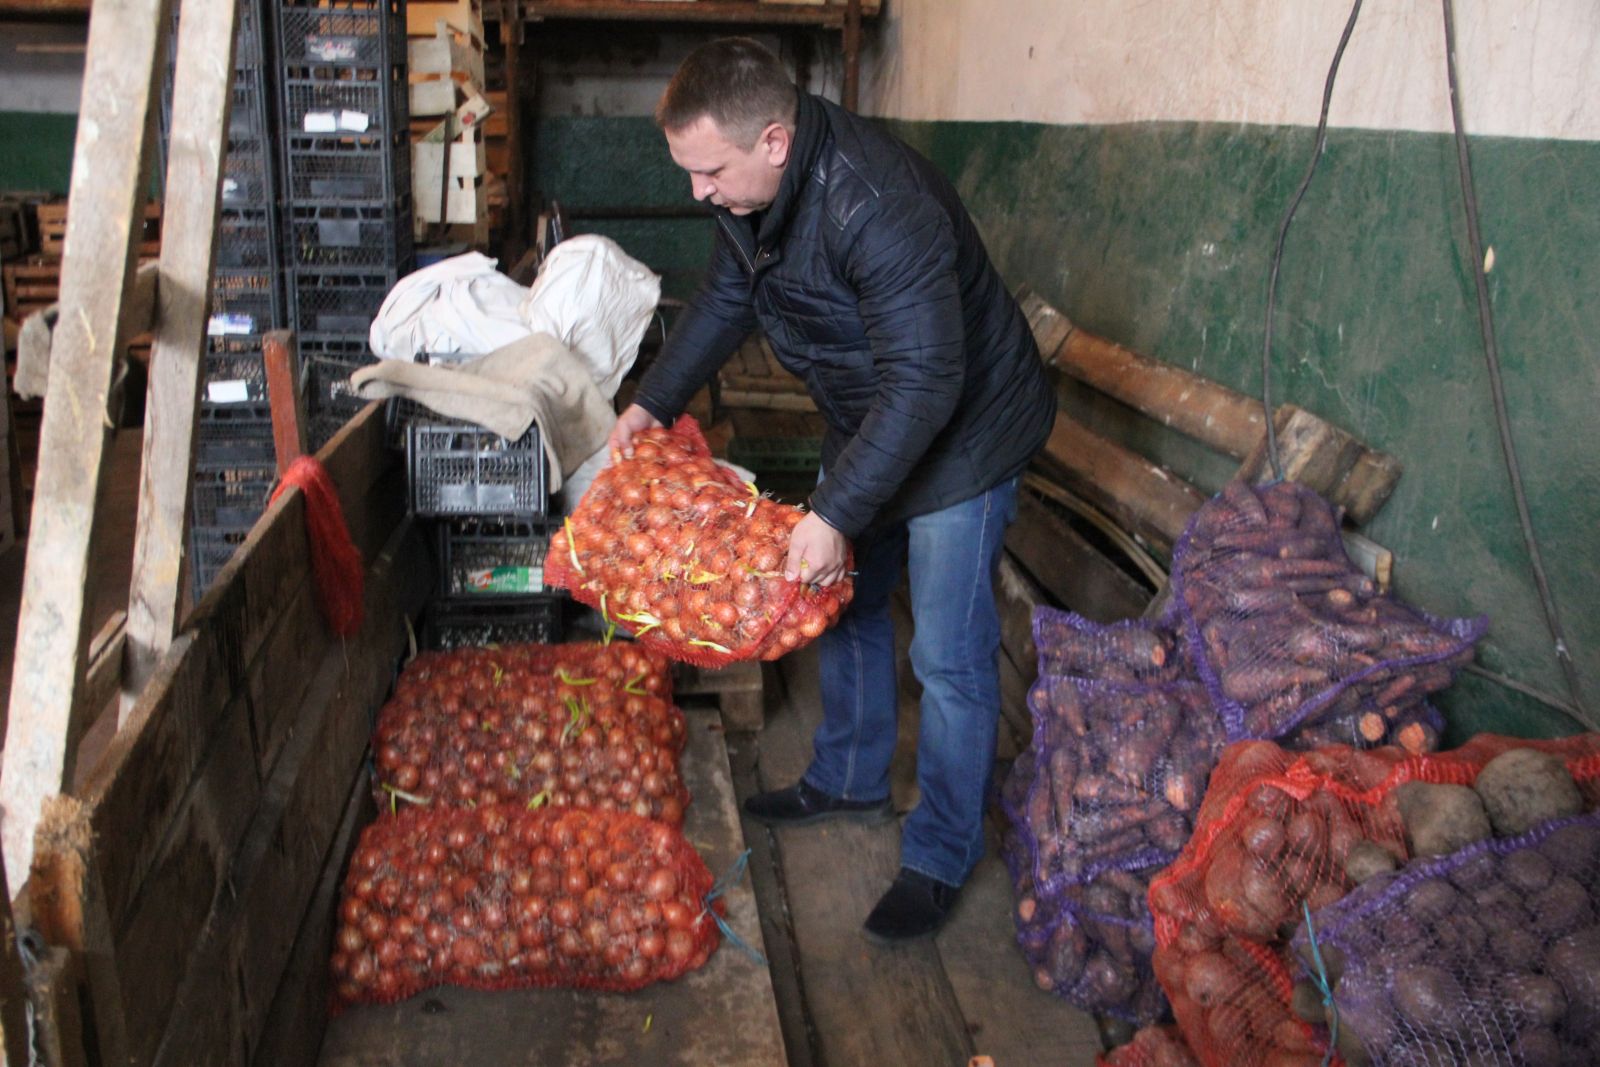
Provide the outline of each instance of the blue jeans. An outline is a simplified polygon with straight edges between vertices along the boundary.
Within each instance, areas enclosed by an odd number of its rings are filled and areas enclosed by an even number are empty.
[[[898,697],[894,630],[889,600],[908,561],[914,632],[909,656],[923,689],[917,759],[920,802],[903,824],[901,865],[951,885],[960,886],[984,853],[983,808],[994,758],[999,707],[998,658],[1000,631],[993,582],[1006,528],[1015,517],[1017,480],[1012,478],[963,502],[892,525],[856,545],[854,599],[837,624],[818,639],[823,720],[814,737],[814,757],[803,777],[811,786],[833,796],[859,801],[888,797],[890,763],[896,745]]]

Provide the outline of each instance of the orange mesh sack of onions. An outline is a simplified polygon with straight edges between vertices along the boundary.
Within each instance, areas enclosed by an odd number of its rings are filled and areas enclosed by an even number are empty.
[[[834,623],[853,594],[848,578],[822,589],[782,578],[790,535],[804,511],[772,501],[713,459],[695,419],[684,416],[670,429],[651,429],[635,436],[632,459],[617,459],[599,475],[550,544],[544,578],[600,612],[608,623],[624,628],[646,645],[677,659],[705,667],[719,667],[738,660],[775,659],[808,643]]]

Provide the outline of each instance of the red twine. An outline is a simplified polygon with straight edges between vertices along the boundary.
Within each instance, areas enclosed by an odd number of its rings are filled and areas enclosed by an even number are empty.
[[[360,553],[351,540],[338,497],[324,466],[312,456],[300,456],[286,471],[272,495],[272,500],[291,487],[299,487],[305,498],[306,529],[310,547],[318,606],[325,620],[336,635],[346,637],[354,635],[362,626],[364,606],[364,564]]]

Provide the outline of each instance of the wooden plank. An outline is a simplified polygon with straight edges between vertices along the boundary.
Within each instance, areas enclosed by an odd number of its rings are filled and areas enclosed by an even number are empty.
[[[1149,358],[1079,329],[1026,286],[1017,293],[1019,301],[1033,331],[1044,361],[1141,413],[1224,454],[1243,460],[1264,434],[1265,422],[1260,401],[1172,364]]]
[[[1008,553],[1003,553],[998,567],[996,589],[1002,636],[1001,663],[1002,714],[1016,739],[1025,746],[1032,737],[1032,720],[1025,698],[1037,675],[1037,652],[1033,637],[1032,620],[1034,609],[1047,602],[1043,592]]]
[[[242,845],[229,870],[230,893],[218,901],[175,995],[155,1064],[247,1063],[251,1060],[299,928],[338,827],[367,742],[372,712],[388,689],[392,665],[405,647],[401,602],[419,603],[427,587],[420,542],[409,525],[398,529],[367,577],[366,622],[358,635],[339,646],[327,646],[293,739],[274,769]]]
[[[726,1064],[741,1067],[782,1067],[787,1062],[769,973],[726,940],[699,971],[625,995],[560,989],[483,992],[443,986],[395,1005],[362,1007],[330,1021],[320,1061],[321,1067],[433,1067],[438,1064],[490,1063],[506,1067],[543,1067],[597,1063],[683,1067]],[[695,797],[686,814],[685,834],[714,873],[724,872],[745,849],[723,735],[709,709],[687,709],[688,739],[682,762],[685,783]],[[759,949],[763,938],[749,879],[743,879],[728,894],[728,922],[742,939]]]
[[[131,584],[119,725],[126,723],[142,690],[177,629],[187,591],[182,564],[191,503],[196,422],[207,341],[208,295],[216,247],[215,232],[221,204],[220,174],[233,94],[233,62],[238,0],[215,0],[186,8],[179,23],[173,94],[185,106],[173,108],[168,144],[165,212],[170,231],[161,248],[159,300],[150,379]]]
[[[808,25],[842,30],[845,17],[845,3],[811,4],[770,3],[753,0],[560,0],[527,0],[522,7],[529,21],[551,19],[636,20],[666,22],[696,22],[759,25]],[[864,5],[863,14],[870,16],[877,12],[877,3]]]
[[[863,938],[859,927],[898,869],[898,827],[893,823],[872,826],[827,822],[816,826],[774,830],[800,962],[807,1013],[815,1030],[820,1062],[834,1064],[963,1064],[975,1051],[934,942],[922,941],[891,949],[873,946]],[[764,789],[790,785],[800,777],[809,761],[812,735],[822,716],[814,645],[778,661],[789,695],[784,713],[773,717],[761,735],[760,776]]]
[[[263,340],[263,358],[270,400],[277,473],[281,479],[293,462],[306,453],[307,443],[305,402],[300,387],[300,364],[294,334],[286,329],[267,332]]]
[[[1053,431],[1037,461],[1066,487],[1098,507],[1151,548],[1168,555],[1192,513],[1204,502],[1205,496],[1175,474],[1132,451],[1095,434],[1063,413],[1057,416]]]
[[[1014,895],[1010,878],[999,852],[998,832],[992,824],[989,828],[989,848],[964,887],[961,902],[935,941],[977,1052],[989,1056],[996,1065],[1019,1065],[1045,1062],[1078,1065],[1093,1065],[1102,1046],[1094,1018],[1037,986],[1027,963],[1017,946],[1015,928],[1011,917]]]
[[[1274,414],[1278,453],[1283,478],[1303,485],[1326,497],[1342,481],[1364,449],[1363,445],[1349,433],[1319,417],[1292,404],[1280,405]],[[1276,473],[1268,462],[1265,436],[1242,463],[1238,476],[1250,481],[1264,481],[1275,477]]]
[[[1347,518],[1357,526],[1364,526],[1373,519],[1392,493],[1402,473],[1402,463],[1390,454],[1369,450],[1361,453],[1329,498],[1345,508]]]
[[[1114,564],[1060,518],[1051,513],[1044,504],[1025,491],[1018,494],[1018,517],[1007,533],[1006,547],[1020,567],[1060,604],[1100,623],[1138,616],[1152,594]]]
[[[93,1052],[100,1062],[117,1065],[126,1061],[128,1047],[124,1003],[118,994],[118,963],[106,910],[106,904],[93,854],[93,839],[84,805],[69,796],[47,797],[42,808],[28,890],[32,923],[50,946],[67,949],[82,968],[92,991],[89,1002],[93,1024]]]
[[[28,1049],[30,1035],[28,991],[18,947],[17,929],[10,897],[0,897],[0,1056],[5,1064],[20,1067],[31,1062]],[[5,881],[0,872],[0,884]]]
[[[84,95],[78,121],[71,189],[68,245],[72,251],[63,264],[62,312],[52,346],[53,401],[45,408],[11,694],[3,767],[0,771],[0,804],[7,813],[3,831],[7,872],[18,884],[29,869],[41,801],[72,781],[76,749],[85,724],[74,712],[86,665],[88,573],[94,557],[95,507],[110,442],[107,409],[135,267],[135,229],[148,187],[147,145],[168,20],[168,0],[130,0],[104,8],[89,26]]]
[[[815,403],[808,394],[802,394],[761,391],[744,389],[722,389],[721,394],[721,405],[726,408],[745,408],[768,411],[814,412],[818,410]]]
[[[677,698],[709,697],[717,701],[725,730],[759,731],[764,723],[765,667],[761,662],[750,661],[731,664],[715,671],[686,664],[676,664],[674,674],[674,693]]]
[[[265,1067],[287,1064],[316,1064],[326,1028],[329,992],[328,963],[340,888],[361,829],[372,820],[375,814],[367,773],[358,773],[353,781],[339,829],[323,865],[320,879],[308,906],[285,969],[286,980],[281,983],[270,1007],[252,1063]]]
[[[88,1067],[90,1061],[85,1042],[85,1034],[79,1001],[81,969],[70,951],[55,946],[41,953],[26,978],[30,1001],[33,1006],[33,1044],[39,1054],[15,1061],[18,1065],[38,1063],[52,1067]]]

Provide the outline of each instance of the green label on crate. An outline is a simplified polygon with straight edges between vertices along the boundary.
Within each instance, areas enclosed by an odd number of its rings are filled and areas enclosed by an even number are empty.
[[[537,593],[542,591],[542,567],[518,566],[497,566],[499,567],[470,569],[466,573],[466,590],[471,593],[497,593],[502,594],[525,593]]]

